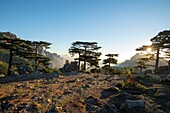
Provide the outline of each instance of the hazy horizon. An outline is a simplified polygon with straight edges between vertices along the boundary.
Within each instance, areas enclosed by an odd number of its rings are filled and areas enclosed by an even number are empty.
[[[123,60],[129,59],[137,52],[134,50],[144,44],[145,45],[150,44],[150,39],[159,33],[161,31],[170,29],[170,11],[169,7],[170,5],[170,0],[141,0],[143,1],[135,0],[70,0],[49,0],[51,1],[43,0],[29,0],[25,1],[21,0],[0,0],[0,8],[1,12],[0,25],[0,31],[5,32],[9,31],[24,39],[35,40],[42,40],[47,41],[52,43],[51,49],[48,51],[54,52],[60,55],[64,54],[68,54],[68,50],[71,45],[74,41],[97,41],[99,46],[103,46],[101,50],[99,50],[102,54],[101,58],[105,58],[104,55],[108,53],[119,53],[118,61],[119,63],[125,61]]]

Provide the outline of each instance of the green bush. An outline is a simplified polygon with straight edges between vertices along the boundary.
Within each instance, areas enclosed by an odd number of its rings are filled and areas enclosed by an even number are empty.
[[[46,67],[44,67],[42,71],[44,73],[53,73],[53,69]]]
[[[53,69],[53,73],[54,72],[57,74],[61,74],[62,72],[61,71],[57,69]]]
[[[2,74],[7,75],[8,65],[7,63],[0,61],[0,74]]]
[[[123,70],[119,69],[114,68],[116,69],[112,69],[112,73],[111,71],[112,75],[123,75],[123,73],[124,75]]]
[[[132,76],[133,68],[128,67],[124,67],[124,75],[130,77]]]

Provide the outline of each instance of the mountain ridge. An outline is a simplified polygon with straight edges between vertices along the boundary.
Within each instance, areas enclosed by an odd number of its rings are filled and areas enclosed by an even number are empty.
[[[137,63],[138,59],[145,57],[145,56],[138,53],[137,53],[133,56],[132,56],[130,60],[126,60],[123,62],[117,65],[117,67],[133,67],[137,66],[136,61]],[[164,59],[160,59],[159,64],[159,66],[163,66],[168,65],[168,61]],[[151,61],[147,64],[151,65],[155,65],[155,61]],[[151,67],[149,68],[153,69],[153,67]]]

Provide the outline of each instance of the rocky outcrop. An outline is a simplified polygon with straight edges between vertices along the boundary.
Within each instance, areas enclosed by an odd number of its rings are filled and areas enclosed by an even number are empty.
[[[150,69],[146,70],[145,70],[144,74],[146,75],[151,74],[153,74],[153,71]]]
[[[123,108],[126,113],[138,113],[136,112],[140,113],[144,113],[145,111],[144,107],[145,109],[145,101],[143,100],[131,100],[127,99],[125,102],[123,107],[125,108]]]
[[[70,72],[74,72],[78,71],[78,66],[77,62],[71,62],[69,65],[69,63],[64,65],[62,69],[61,67],[60,70],[64,73]]]
[[[0,32],[0,38],[4,36],[6,36],[12,38],[16,38],[18,37],[14,34],[10,32]]]
[[[156,71],[155,69],[155,73],[158,74],[169,74],[170,70],[169,66],[160,66]]]
[[[112,95],[117,93],[120,92],[119,88],[118,88],[114,86],[110,87],[112,88],[104,89],[105,90],[101,93],[101,97],[99,98],[103,99],[107,98]]]

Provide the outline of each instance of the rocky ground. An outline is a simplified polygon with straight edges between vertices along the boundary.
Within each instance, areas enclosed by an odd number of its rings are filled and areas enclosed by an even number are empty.
[[[46,75],[30,76],[25,77],[25,76],[15,78],[11,77],[7,78],[0,78],[0,112],[9,113],[21,112],[28,113],[42,112],[51,113],[99,113],[160,113],[170,113],[170,82],[165,80],[161,80],[159,76],[157,77],[153,75],[137,76],[130,78],[119,76],[95,74],[80,74],[68,76],[51,75],[47,74]]]

